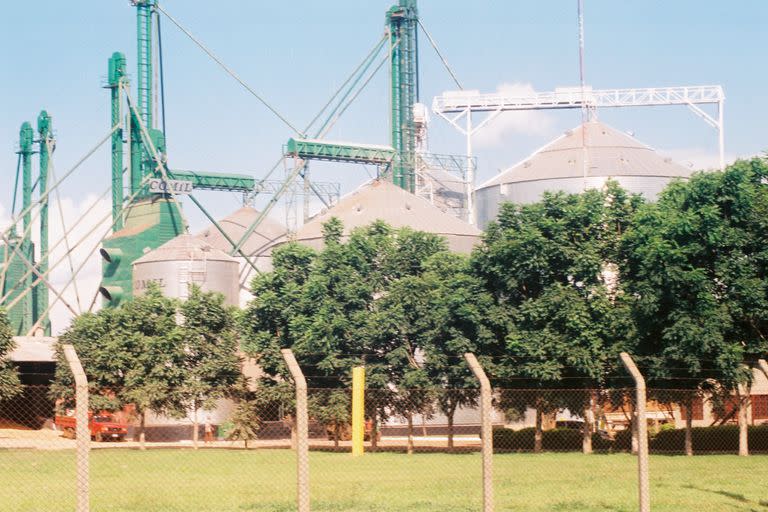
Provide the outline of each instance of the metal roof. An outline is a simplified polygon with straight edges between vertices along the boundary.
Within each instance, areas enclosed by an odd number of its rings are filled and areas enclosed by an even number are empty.
[[[267,216],[248,238],[242,248],[244,253],[250,256],[256,256],[268,253],[270,248],[280,241],[285,239],[286,233],[286,228]],[[235,243],[239,242],[241,238],[253,222],[261,213],[257,210],[247,206],[239,209],[218,222],[222,228]],[[233,248],[231,244],[213,224],[194,236],[208,243],[220,250],[229,254]]]
[[[552,179],[585,177],[584,161],[586,156],[586,177],[641,176],[675,178],[687,178],[692,171],[658,154],[651,148],[629,135],[598,121],[590,121],[568,131],[521,162],[509,168],[485,183],[479,186],[478,190],[495,185]]]
[[[377,220],[381,220],[396,228],[407,227],[444,236],[447,240],[451,250],[468,254],[474,245],[480,240],[481,232],[477,228],[442,211],[425,200],[398,187],[388,181],[373,180],[344,197],[335,205],[312,218],[296,232],[295,239],[300,243],[320,248],[323,239],[322,225],[333,217],[339,218],[344,226],[344,235],[348,236],[354,228],[368,225]]]
[[[13,339],[15,346],[13,350],[9,353],[9,360],[17,362],[55,362],[56,360],[54,347],[57,341],[56,337],[30,336],[14,336]]]
[[[204,260],[209,261],[226,261],[237,262],[237,260],[223,251],[216,248],[207,242],[189,234],[183,234],[174,238],[157,248],[145,254],[134,262],[134,265],[142,264],[151,262],[166,261]]]

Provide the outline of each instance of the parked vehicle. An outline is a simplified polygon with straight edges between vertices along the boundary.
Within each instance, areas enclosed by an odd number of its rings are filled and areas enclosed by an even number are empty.
[[[108,440],[119,441],[124,440],[127,434],[127,425],[116,421],[112,413],[102,412],[95,414],[89,411],[89,421],[88,423],[91,439],[97,442],[108,441]],[[76,419],[73,410],[71,415],[60,416],[56,416],[54,420],[56,427],[62,431],[64,437],[74,439],[76,436]]]

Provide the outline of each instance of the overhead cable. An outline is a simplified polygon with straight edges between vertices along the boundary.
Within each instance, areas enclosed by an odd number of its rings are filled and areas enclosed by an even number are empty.
[[[190,31],[183,27],[178,21],[159,5],[156,5],[156,9],[161,12],[175,25],[183,32],[214,61],[249,92],[279,119],[295,133],[300,136],[304,135],[260,95],[252,88],[200,41],[192,35]]]
[[[420,26],[427,37],[431,45],[435,51],[453,80],[459,88],[459,89],[464,90],[464,88],[456,76],[452,69],[443,55],[439,49],[436,43],[420,19],[416,20]]]

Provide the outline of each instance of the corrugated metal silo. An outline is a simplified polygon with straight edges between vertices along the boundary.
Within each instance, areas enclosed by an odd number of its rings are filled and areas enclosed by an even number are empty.
[[[287,228],[267,216],[249,236],[242,247],[243,251],[259,270],[264,272],[272,270],[271,259],[271,251],[276,244],[285,239]],[[247,230],[260,214],[259,210],[249,207],[243,207],[217,222],[231,240],[238,243]],[[256,272],[239,253],[233,257],[239,262],[239,274],[238,281],[240,306],[252,298],[250,292],[250,283]],[[232,244],[223,236],[216,226],[210,225],[194,237],[230,255],[233,248]]]
[[[442,210],[425,199],[410,193],[384,180],[375,180],[365,184],[350,194],[342,198],[337,204],[312,218],[295,233],[295,241],[319,249],[323,244],[322,225],[333,217],[339,218],[343,222],[345,238],[355,228],[368,225],[377,220],[381,220],[396,228],[405,227],[441,235],[447,240],[449,248],[454,252],[469,253],[474,245],[480,241],[481,232],[473,226]]]
[[[172,239],[156,249],[147,253],[133,263],[133,288],[135,296],[143,294],[151,282],[159,284],[165,296],[186,299],[188,296],[190,285],[195,284],[205,291],[214,291],[224,294],[226,304],[239,305],[238,288],[238,263],[236,259],[191,235],[185,234]]]
[[[651,148],[641,143],[631,136],[597,121],[591,121],[569,131],[520,163],[510,168],[477,188],[476,195],[478,226],[483,227],[496,218],[501,202],[513,202],[519,204],[531,203],[539,200],[545,191],[561,191],[577,193],[589,188],[601,188],[608,179],[613,179],[629,192],[641,194],[652,201],[669,182],[675,179],[685,179],[691,174],[690,170],[658,154]]]

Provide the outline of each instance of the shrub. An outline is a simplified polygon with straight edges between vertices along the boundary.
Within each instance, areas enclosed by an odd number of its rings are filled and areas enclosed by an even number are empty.
[[[737,453],[739,444],[739,431],[737,425],[726,425],[722,426],[698,427],[692,429],[692,442],[694,452],[705,453]],[[685,430],[680,428],[673,430],[664,430],[658,433],[651,442],[651,450],[658,452],[684,452]],[[761,425],[748,427],[749,449],[754,452],[768,452],[768,425]]]
[[[493,436],[494,450],[498,452],[511,452],[534,451],[535,428],[526,428],[519,430],[515,430],[504,428],[494,429]],[[561,428],[544,431],[542,437],[542,449],[546,451],[582,451],[582,432],[575,429],[565,429]],[[593,450],[609,450],[612,442],[603,439],[597,434],[593,434]]]

